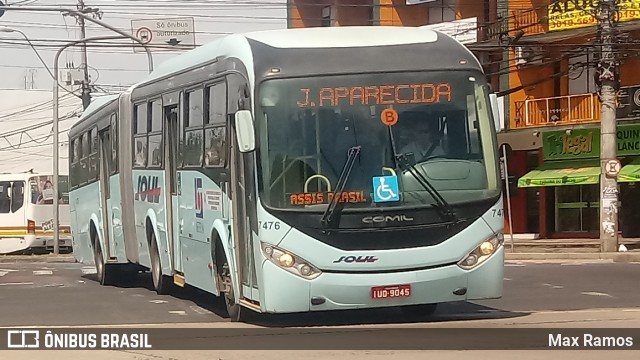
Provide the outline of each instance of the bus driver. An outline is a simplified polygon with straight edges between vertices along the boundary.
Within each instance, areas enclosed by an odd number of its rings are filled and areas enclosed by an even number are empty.
[[[440,135],[437,126],[437,122],[429,121],[419,120],[409,123],[410,142],[401,149],[401,153],[404,154],[413,153],[416,162],[424,161],[424,160],[435,157],[442,157],[446,155],[440,144]]]

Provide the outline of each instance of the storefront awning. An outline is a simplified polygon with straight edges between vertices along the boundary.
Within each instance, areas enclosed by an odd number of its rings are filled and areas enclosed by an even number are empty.
[[[544,163],[538,168],[529,172],[518,180],[518,187],[562,186],[567,185],[577,185],[598,184],[600,177],[600,168],[598,160],[592,161],[550,161]]]
[[[640,158],[637,158],[630,163],[622,167],[618,176],[618,182],[640,182]]]

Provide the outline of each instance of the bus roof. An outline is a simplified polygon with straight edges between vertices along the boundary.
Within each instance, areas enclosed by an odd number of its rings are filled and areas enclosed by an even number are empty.
[[[75,137],[77,133],[81,132],[87,125],[93,123],[93,121],[87,122],[87,118],[88,119],[95,114],[115,101],[117,101],[120,95],[118,94],[114,94],[108,95],[101,96],[94,98],[87,108],[83,112],[80,118],[69,130],[68,136],[71,138]]]
[[[79,120],[79,123],[94,113],[98,111],[105,106],[118,99],[119,95],[117,94],[110,95],[106,95],[94,98],[94,99],[90,104],[83,112]]]
[[[214,60],[216,56],[235,56],[251,65],[251,52],[249,40],[253,40],[275,48],[285,48],[292,49],[368,47],[430,43],[438,42],[442,36],[449,38],[449,36],[429,29],[418,27],[376,26],[347,26],[343,27],[328,27],[285,29],[258,31],[229,35],[172,58],[164,62],[154,70],[151,74],[135,87],[147,84],[168,76],[208,63]]]
[[[345,27],[327,27],[305,28],[278,30],[259,31],[245,34],[246,37],[263,43],[270,46],[280,48],[326,48],[383,46],[428,43],[436,42],[439,34],[432,30],[418,27],[376,26],[347,26]]]

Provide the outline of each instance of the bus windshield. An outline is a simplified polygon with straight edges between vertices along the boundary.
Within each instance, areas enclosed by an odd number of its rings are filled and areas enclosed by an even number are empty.
[[[418,207],[435,205],[434,192],[428,190],[423,179],[450,205],[492,198],[499,194],[497,165],[488,88],[482,73],[459,71],[431,71],[376,74],[365,74],[266,80],[258,91],[259,148],[261,196],[266,206],[279,209],[324,210],[333,198],[344,205],[344,210],[386,207]],[[349,150],[355,147],[360,149],[346,181],[335,189],[348,158]]]

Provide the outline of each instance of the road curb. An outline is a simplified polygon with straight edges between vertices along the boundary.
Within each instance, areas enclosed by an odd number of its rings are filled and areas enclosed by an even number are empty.
[[[606,253],[505,253],[505,259],[508,260],[612,260],[615,262],[622,262],[627,263],[636,262],[640,262],[640,252],[608,252]]]
[[[76,261],[73,255],[11,255],[1,256],[0,254],[0,263],[75,263]]]

